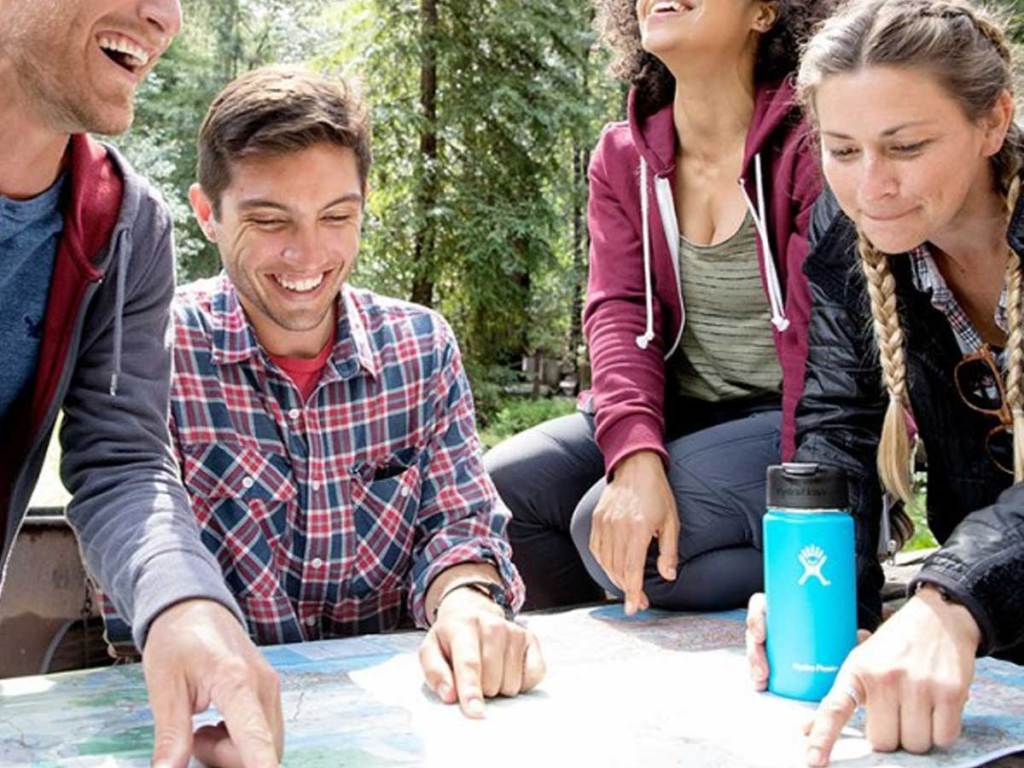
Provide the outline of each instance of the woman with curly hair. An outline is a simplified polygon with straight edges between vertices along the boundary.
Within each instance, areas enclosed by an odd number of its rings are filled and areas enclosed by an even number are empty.
[[[581,397],[581,413],[550,421],[512,438],[486,455],[486,464],[514,518],[508,531],[532,608],[597,600],[605,591],[624,596],[627,613],[653,605],[678,609],[712,609],[741,605],[761,584],[760,521],[764,508],[765,468],[793,452],[793,415],[803,384],[809,297],[801,271],[811,208],[820,191],[819,169],[795,102],[791,80],[800,41],[827,10],[825,1],[805,0],[597,0],[599,26],[616,55],[615,72],[631,81],[627,120],[605,127],[591,163],[588,220],[592,244],[585,326],[593,368],[593,389]]]

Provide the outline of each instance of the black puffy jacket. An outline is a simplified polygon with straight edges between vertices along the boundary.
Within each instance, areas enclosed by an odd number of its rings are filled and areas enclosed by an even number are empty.
[[[942,547],[928,558],[916,580],[938,584],[971,612],[982,631],[980,654],[995,654],[1024,664],[1024,483],[1017,485],[989,459],[984,440],[997,421],[964,405],[955,387],[953,369],[962,356],[948,320],[930,304],[930,295],[915,289],[908,257],[889,260],[896,283],[899,314],[905,336],[911,406],[925,450],[928,476],[927,513],[929,526]],[[806,387],[797,414],[797,460],[828,463],[846,468],[850,478],[850,504],[857,526],[860,625],[872,628],[879,622],[882,575],[876,555],[882,498],[874,459],[887,400],[871,329],[869,300],[856,249],[856,232],[850,220],[842,214],[830,193],[825,193],[816,205],[811,232],[811,253],[804,265],[812,293]],[[1024,259],[1024,204],[1012,216],[1009,242]]]

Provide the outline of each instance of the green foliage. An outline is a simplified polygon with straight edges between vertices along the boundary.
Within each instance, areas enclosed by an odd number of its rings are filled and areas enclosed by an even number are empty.
[[[491,419],[488,427],[481,431],[481,439],[486,447],[492,447],[506,438],[516,434],[544,421],[574,413],[576,408],[573,398],[559,397],[532,399],[516,397],[504,399]]]
[[[598,70],[604,63],[590,54],[594,42],[588,2],[495,0],[438,4],[436,25],[424,20],[419,3],[349,0],[337,6],[331,20],[337,32],[337,51],[318,62],[323,67],[358,72],[374,108],[374,171],[369,223],[355,280],[388,294],[411,297],[418,280],[432,288],[428,299],[452,321],[469,364],[486,369],[538,348],[563,353],[572,309],[571,292],[580,276],[572,273],[570,233],[566,223],[585,198],[585,180],[571,168],[575,145],[592,146],[601,124],[617,109],[619,89],[604,82]],[[436,63],[435,120],[430,121],[421,78],[425,60]],[[421,151],[424,134],[436,141],[436,160]],[[588,83],[603,83],[603,89],[590,89]]]

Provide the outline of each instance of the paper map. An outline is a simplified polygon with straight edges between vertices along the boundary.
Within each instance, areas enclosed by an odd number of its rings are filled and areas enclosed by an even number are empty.
[[[423,686],[416,653],[422,634],[403,633],[267,648],[263,651],[282,676],[286,742],[285,766],[296,768],[403,766],[565,766],[792,766],[801,764],[804,746],[801,728],[813,706],[751,691],[742,649],[743,612],[697,615],[649,612],[627,619],[618,605],[527,617],[526,621],[541,639],[549,674],[537,690],[521,698],[490,701],[484,721],[468,721],[456,708],[443,705]],[[0,681],[0,766],[70,766],[74,768],[148,766],[153,724],[139,665]],[[855,718],[833,754],[834,766],[974,766],[1024,748],[1024,668],[988,659],[979,661],[961,738],[953,749],[924,755],[873,754],[861,736],[862,714]],[[211,712],[197,721],[217,719]]]

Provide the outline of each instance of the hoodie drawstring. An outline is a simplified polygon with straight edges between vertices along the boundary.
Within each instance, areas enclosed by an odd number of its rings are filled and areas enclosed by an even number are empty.
[[[771,323],[780,332],[784,332],[791,323],[785,315],[784,300],[771,248],[770,240],[767,229],[767,218],[764,193],[761,158],[759,152],[755,157],[755,175],[758,203],[757,211],[746,191],[744,180],[740,179],[739,184],[761,242],[767,288],[771,311]]]
[[[636,344],[642,350],[646,349],[650,342],[654,337],[653,299],[652,272],[650,249],[648,185],[647,187],[648,166],[645,159],[641,156],[640,163],[640,189],[642,221],[643,255],[645,286],[646,316],[646,328],[645,333],[636,337]]]
[[[114,244],[118,251],[117,272],[115,286],[115,301],[113,351],[113,368],[110,379],[110,396],[116,397],[119,377],[122,369],[123,314],[124,312],[126,275],[128,266],[127,261],[130,250],[130,237],[128,231],[124,230],[122,242]]]

